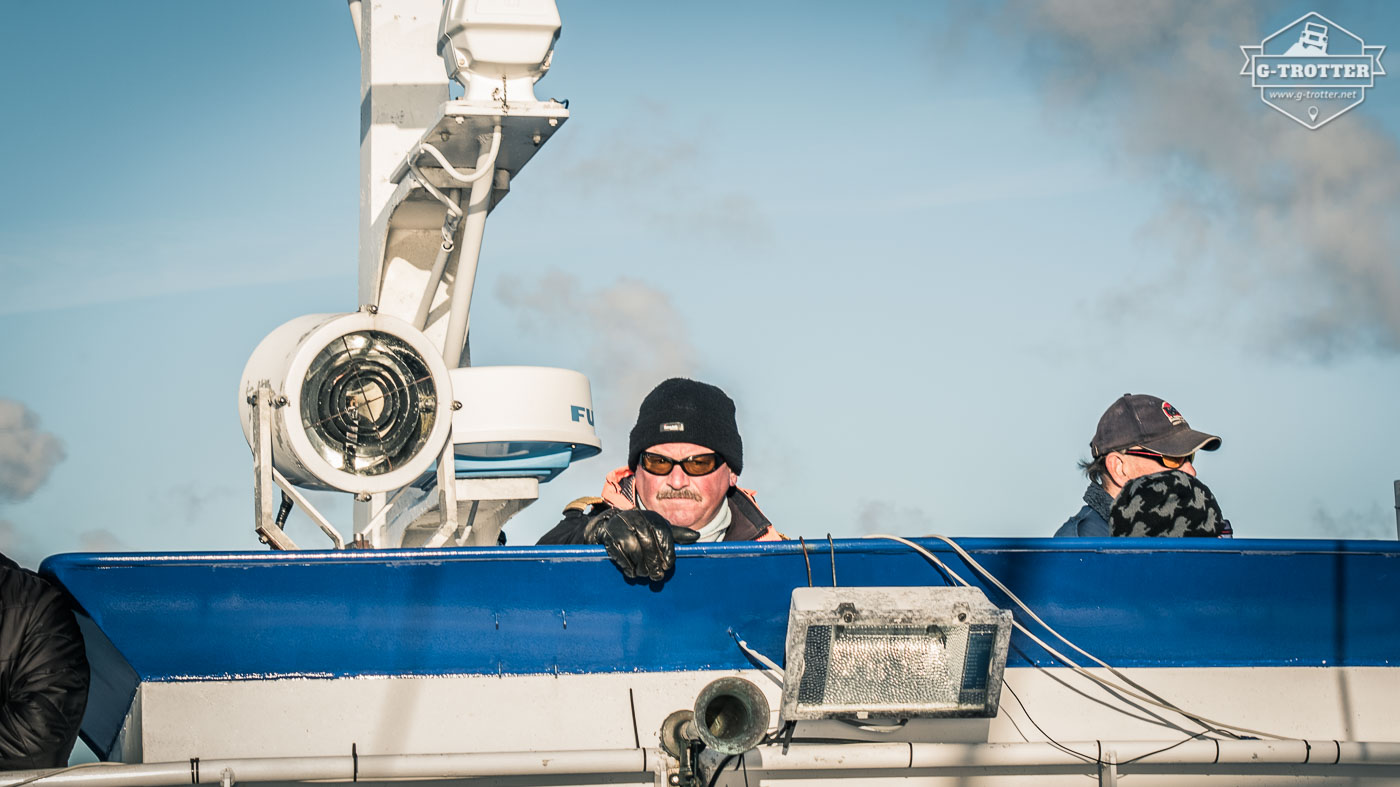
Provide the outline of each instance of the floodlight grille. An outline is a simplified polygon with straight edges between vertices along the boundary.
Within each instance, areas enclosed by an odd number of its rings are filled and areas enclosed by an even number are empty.
[[[789,721],[826,718],[995,716],[1011,626],[1010,613],[993,607],[977,590],[958,588],[795,588],[789,622],[786,673],[783,694],[783,718]]]
[[[328,344],[309,364],[302,386],[300,414],[306,434],[317,454],[334,469],[360,476],[372,476],[391,472],[417,457],[427,443],[437,417],[437,390],[427,364],[414,348],[394,334],[376,330],[363,330],[345,334]]]

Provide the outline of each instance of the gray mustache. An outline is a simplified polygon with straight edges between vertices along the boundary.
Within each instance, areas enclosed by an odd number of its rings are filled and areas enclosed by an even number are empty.
[[[693,490],[688,488],[676,489],[668,488],[664,488],[655,495],[659,500],[679,498],[693,500],[698,502],[702,500],[701,496]]]

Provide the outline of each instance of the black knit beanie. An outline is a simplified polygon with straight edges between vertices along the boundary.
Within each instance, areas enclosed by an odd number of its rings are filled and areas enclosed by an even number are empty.
[[[742,443],[736,424],[734,402],[719,387],[684,378],[672,378],[662,382],[645,397],[639,409],[638,419],[630,434],[628,467],[635,470],[641,453],[652,446],[664,443],[691,443],[705,447],[720,455],[734,473],[739,474],[742,468]]]

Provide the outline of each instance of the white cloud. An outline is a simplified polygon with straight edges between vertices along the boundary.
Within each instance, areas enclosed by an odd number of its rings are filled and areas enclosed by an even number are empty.
[[[1240,73],[1240,45],[1256,43],[1267,33],[1254,4],[1148,0],[1127,4],[1106,0],[1011,2],[992,23],[1024,51],[1032,73],[1045,82],[1046,102],[1084,125],[1102,122],[1123,154],[1161,185],[1166,195],[1148,236],[1174,245],[1182,260],[1181,270],[1155,274],[1144,284],[1168,299],[1196,274],[1207,273],[1216,313],[1247,307],[1260,316],[1253,334],[1274,350],[1320,358],[1352,352],[1400,352],[1400,239],[1392,219],[1400,209],[1400,180],[1388,175],[1400,169],[1400,146],[1366,117],[1365,106],[1313,132],[1265,107]],[[1188,308],[1202,309],[1197,295]]]
[[[30,497],[44,482],[55,465],[65,458],[63,445],[55,435],[39,430],[37,415],[20,402],[0,398],[0,501],[19,501]]]
[[[860,533],[864,535],[883,534],[906,536],[921,536],[938,530],[934,526],[935,518],[919,507],[897,505],[891,502],[863,500],[857,506],[856,522]]]
[[[1326,510],[1319,505],[1313,512],[1314,537],[1345,539],[1394,539],[1396,535],[1396,520],[1379,504],[1374,504],[1365,510],[1349,508]]]
[[[609,284],[591,288],[571,274],[555,270],[532,282],[510,275],[501,277],[496,291],[501,302],[516,313],[521,330],[565,337],[582,344],[583,356],[580,368],[590,379],[599,433],[605,445],[624,446],[640,400],[662,380],[676,376],[695,377],[698,354],[668,294],[635,278],[623,277]]]
[[[633,219],[637,223],[724,247],[735,248],[767,245],[774,238],[771,222],[755,198],[733,185],[741,180],[714,176],[732,163],[713,160],[717,146],[706,143],[693,127],[688,130],[690,137],[678,133],[678,124],[665,107],[649,105],[626,126],[583,136],[590,148],[562,168],[560,183],[576,191],[585,202],[597,202]]]
[[[90,552],[104,552],[125,551],[129,549],[121,539],[109,530],[101,528],[85,531],[79,535],[80,550]]]
[[[8,520],[0,519],[0,553],[24,567],[35,569],[46,555],[36,547],[33,539],[15,523]]]

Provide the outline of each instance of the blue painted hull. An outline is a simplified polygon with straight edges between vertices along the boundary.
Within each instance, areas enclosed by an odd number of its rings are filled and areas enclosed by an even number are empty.
[[[563,674],[751,669],[728,631],[781,663],[791,588],[808,584],[833,583],[831,546],[822,541],[700,546],[680,549],[675,574],[664,584],[625,581],[598,547],[512,548],[275,553],[57,555],[46,560],[40,570],[67,588],[84,611],[95,687],[83,734],[91,741],[113,742],[140,682],[316,677]],[[1138,539],[966,539],[959,542],[1062,634],[1116,667],[1388,667],[1400,660],[1400,544],[1383,542]],[[878,540],[836,540],[835,581],[842,585],[949,585],[936,567],[904,545]],[[924,539],[923,544],[1005,609],[1011,602],[984,583],[942,542]],[[1061,665],[1047,653],[1016,633],[1007,667]]]
[[[832,584],[831,552],[825,540],[802,547],[794,542],[681,548],[675,575],[663,585],[625,581],[598,548],[581,547],[270,553],[59,555],[44,561],[41,571],[65,586],[143,681],[294,675],[416,675],[733,669],[750,667],[727,634],[731,627],[761,651],[781,659],[790,589],[807,583],[808,560],[814,585]],[[1400,655],[1400,546],[1390,542],[966,539],[961,543],[1059,631],[1116,666],[1391,666]],[[901,544],[868,540],[837,540],[834,580],[843,585],[948,585],[934,566]],[[939,541],[922,542],[1002,607],[1012,606]],[[1050,656],[1017,634],[1009,665],[1057,665]]]

